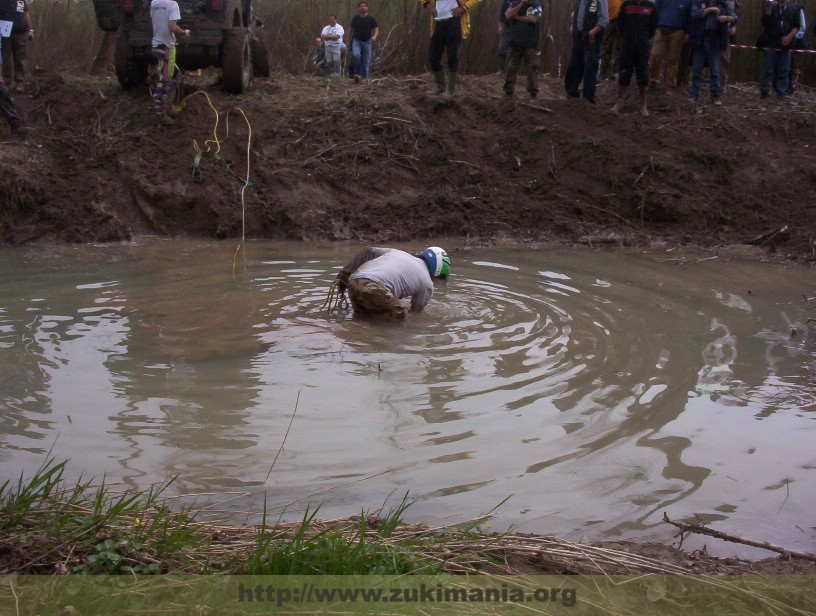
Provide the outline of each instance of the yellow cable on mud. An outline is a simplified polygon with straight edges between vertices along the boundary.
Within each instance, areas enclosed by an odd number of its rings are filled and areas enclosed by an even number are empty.
[[[221,139],[218,134],[220,119],[220,113],[213,104],[208,94],[203,91],[196,91],[183,99],[175,110],[180,111],[185,107],[188,100],[197,95],[203,95],[206,99],[215,116],[213,131],[213,138],[205,140],[203,149],[194,138],[193,146],[197,153],[194,164],[193,176],[195,181],[201,181],[196,179],[196,173],[200,173],[198,168],[201,158],[206,155],[217,159],[220,152],[222,143],[226,141],[229,135],[229,117],[231,110],[227,112],[225,123],[225,133]],[[253,184],[250,180],[252,126],[244,111],[239,107],[234,108],[241,113],[248,128],[246,163],[246,173],[241,191],[241,215],[242,227],[241,240],[235,252],[233,260],[233,276],[235,272],[238,254],[245,243],[245,220],[246,210],[245,197],[247,188]],[[213,144],[216,149],[213,151]]]

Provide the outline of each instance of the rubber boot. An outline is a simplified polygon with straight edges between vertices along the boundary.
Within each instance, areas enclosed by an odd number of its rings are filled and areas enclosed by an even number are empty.
[[[614,113],[619,113],[622,109],[628,97],[627,87],[618,85],[618,93],[617,100],[611,111]]]
[[[445,76],[444,71],[440,70],[434,72],[435,85],[434,91],[433,89],[432,94],[437,95],[442,95],[445,91]]]
[[[646,107],[646,102],[647,90],[646,86],[639,86],[639,95],[638,110],[643,117],[649,117],[649,113]]]
[[[448,99],[452,99],[454,96],[456,86],[457,78],[457,72],[450,72],[448,75],[447,87],[444,92],[443,96]]]

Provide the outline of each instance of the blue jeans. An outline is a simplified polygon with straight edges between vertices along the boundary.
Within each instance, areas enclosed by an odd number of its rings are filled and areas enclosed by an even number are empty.
[[[360,75],[363,79],[367,79],[369,75],[369,66],[370,62],[372,45],[371,41],[361,41],[355,38],[352,42],[351,48],[352,52],[351,67],[350,72],[354,75]]]
[[[701,90],[702,80],[702,74],[704,66],[708,65],[710,73],[709,89],[712,97],[718,97],[721,91],[720,80],[720,64],[722,52],[721,45],[721,40],[719,36],[715,36],[709,37],[707,36],[702,39],[701,44],[693,48],[692,53],[692,66],[693,72],[691,90],[691,98],[697,99]]]
[[[773,49],[766,48],[764,52],[764,62],[760,85],[760,92],[767,95],[770,89],[771,79],[776,73],[775,86],[776,95],[779,99],[783,99],[788,89],[788,76],[791,57],[791,53],[789,50],[777,51]]]

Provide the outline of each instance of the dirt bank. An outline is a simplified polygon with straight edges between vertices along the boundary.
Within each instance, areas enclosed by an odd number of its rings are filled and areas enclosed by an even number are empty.
[[[119,241],[141,234],[235,238],[244,231],[251,238],[385,242],[453,236],[488,242],[505,237],[605,244],[645,244],[657,241],[708,246],[752,242],[785,258],[814,261],[816,168],[812,161],[816,100],[813,90],[800,92],[794,105],[760,100],[752,85],[729,87],[722,109],[704,103],[696,114],[683,96],[653,95],[650,118],[643,120],[631,106],[620,117],[609,112],[616,84],[603,82],[598,106],[564,98],[561,83],[545,78],[540,99],[531,102],[520,87],[513,101],[502,95],[500,76],[466,77],[454,103],[427,96],[428,77],[373,79],[369,85],[280,74],[254,83],[250,93],[239,97],[224,94],[211,74],[187,79],[189,97],[173,128],[159,126],[145,91],[122,92],[112,78],[92,79],[41,73],[16,101],[31,130],[25,141],[14,141],[2,128],[0,238],[2,243]],[[192,177],[196,146],[220,157],[203,156],[199,184]],[[241,193],[248,162],[251,185]]]

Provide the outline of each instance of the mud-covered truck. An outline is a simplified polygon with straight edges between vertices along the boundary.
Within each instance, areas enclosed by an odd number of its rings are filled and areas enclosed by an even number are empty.
[[[264,77],[269,76],[269,59],[264,45],[257,35],[263,23],[253,15],[251,0],[177,0],[181,13],[180,26],[190,31],[189,40],[179,40],[176,61],[181,70],[193,70],[214,67],[221,68],[224,88],[229,92],[242,93],[247,89],[253,76]],[[107,32],[119,32],[116,42],[114,61],[117,79],[124,89],[144,84],[151,61],[152,22],[150,16],[150,0],[92,0],[99,28]]]

